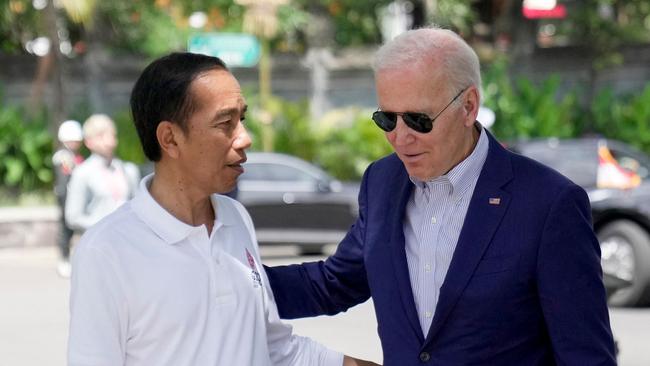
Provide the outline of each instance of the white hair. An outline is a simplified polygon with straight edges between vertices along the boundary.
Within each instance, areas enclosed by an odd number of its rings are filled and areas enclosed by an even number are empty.
[[[375,55],[373,66],[375,74],[382,70],[405,68],[420,67],[431,74],[439,72],[446,77],[451,87],[458,91],[472,85],[476,86],[481,97],[481,85],[480,65],[478,57],[474,50],[455,32],[435,26],[406,31],[382,46]]]
[[[112,119],[108,116],[104,114],[94,114],[89,117],[84,123],[83,128],[84,138],[91,138],[110,130],[115,131],[116,127]]]

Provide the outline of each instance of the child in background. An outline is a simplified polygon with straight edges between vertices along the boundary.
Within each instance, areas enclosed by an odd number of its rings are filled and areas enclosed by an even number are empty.
[[[73,169],[83,161],[83,157],[78,153],[83,140],[82,128],[80,123],[74,120],[67,120],[61,124],[58,130],[58,139],[61,146],[54,154],[52,159],[55,173],[55,179],[54,192],[61,211],[61,215],[59,221],[59,230],[57,242],[60,252],[61,259],[57,267],[57,272],[62,277],[67,279],[70,275],[70,267],[69,260],[71,239],[74,232],[65,222],[65,204],[67,192],[67,186]]]

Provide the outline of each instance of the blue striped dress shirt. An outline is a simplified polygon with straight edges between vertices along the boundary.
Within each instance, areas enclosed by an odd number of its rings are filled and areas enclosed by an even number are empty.
[[[485,130],[481,128],[480,137],[472,153],[445,175],[423,182],[411,177],[415,187],[407,204],[403,226],[405,237],[406,254],[411,285],[420,323],[425,337],[430,327],[437,305],[441,287],[451,262],[476,183],[487,156],[489,142]]]

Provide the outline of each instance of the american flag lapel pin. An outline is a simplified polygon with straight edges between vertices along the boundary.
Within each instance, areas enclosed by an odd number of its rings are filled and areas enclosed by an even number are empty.
[[[494,205],[499,205],[501,200],[500,198],[489,198],[489,204]]]

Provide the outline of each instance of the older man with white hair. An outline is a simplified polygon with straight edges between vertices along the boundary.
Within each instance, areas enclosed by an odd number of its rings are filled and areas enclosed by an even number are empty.
[[[332,256],[325,261],[267,269],[281,316],[291,318],[338,313],[372,297],[377,320],[386,366],[431,365],[616,365],[603,283],[598,242],[592,228],[588,198],[584,190],[548,167],[506,150],[477,120],[481,85],[479,59],[469,45],[453,31],[436,28],[407,31],[382,47],[376,55],[374,71],[379,109],[371,116],[396,152],[371,164],[365,172],[359,195],[359,218]]]
[[[73,171],[68,187],[68,193],[65,206],[65,218],[68,225],[77,230],[85,230],[110,213],[133,196],[140,178],[139,170],[133,163],[125,162],[115,157],[114,152],[118,142],[115,124],[111,118],[102,114],[95,114],[88,118],[83,125],[84,144],[91,152],[91,156]]]

